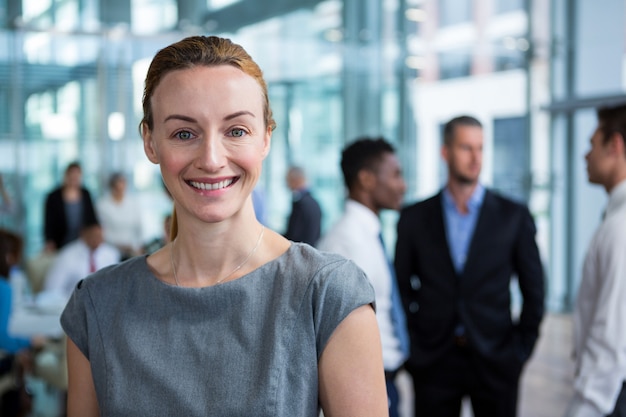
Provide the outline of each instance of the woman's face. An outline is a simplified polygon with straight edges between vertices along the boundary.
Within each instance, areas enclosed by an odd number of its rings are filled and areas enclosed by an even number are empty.
[[[64,186],[69,187],[77,188],[81,187],[82,181],[82,172],[81,168],[77,167],[71,167],[66,171],[64,181]]]
[[[179,216],[191,215],[207,222],[218,222],[229,218],[239,212],[251,193],[260,175],[263,161],[269,151],[272,130],[265,126],[262,89],[254,79],[235,67],[225,65],[213,67],[202,66],[171,72],[164,76],[151,98],[154,126],[152,131],[144,130],[143,136],[145,152],[151,161],[160,165],[163,179],[175,202]]]

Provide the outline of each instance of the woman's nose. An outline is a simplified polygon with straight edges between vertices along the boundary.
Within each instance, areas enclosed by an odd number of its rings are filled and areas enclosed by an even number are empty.
[[[210,171],[218,169],[224,166],[226,161],[226,150],[221,140],[215,135],[206,135],[204,138],[199,147],[196,160],[199,165],[199,167]]]

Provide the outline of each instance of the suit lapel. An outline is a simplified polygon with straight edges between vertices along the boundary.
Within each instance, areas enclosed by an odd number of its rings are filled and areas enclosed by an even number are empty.
[[[444,217],[443,198],[442,192],[441,191],[433,201],[434,203],[431,207],[432,213],[430,218],[435,220],[431,223],[433,244],[436,247],[441,249],[442,253],[445,253],[446,262],[449,266],[450,270],[457,276],[453,263],[449,245],[448,243]]]

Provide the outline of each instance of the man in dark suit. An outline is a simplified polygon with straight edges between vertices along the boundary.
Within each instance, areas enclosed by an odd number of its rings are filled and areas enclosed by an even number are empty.
[[[526,206],[512,201],[484,188],[478,181],[482,164],[483,132],[481,123],[471,116],[459,116],[445,125],[442,155],[448,166],[448,183],[437,195],[403,209],[398,220],[395,265],[411,340],[411,353],[406,367],[413,377],[415,396],[415,416],[436,417],[459,416],[463,397],[469,396],[475,417],[511,417],[516,415],[519,378],[524,365],[530,356],[537,339],[544,310],[544,284],[543,269],[535,239],[536,230],[532,216]],[[512,318],[510,284],[515,275],[523,298],[523,305],[518,318]]]
[[[288,186],[292,192],[292,209],[288,221],[287,229],[284,235],[286,238],[296,242],[303,242],[311,245],[315,245],[320,237],[321,231],[322,212],[319,204],[311,194],[309,190],[304,171],[302,168],[293,166],[289,168],[286,180]]]

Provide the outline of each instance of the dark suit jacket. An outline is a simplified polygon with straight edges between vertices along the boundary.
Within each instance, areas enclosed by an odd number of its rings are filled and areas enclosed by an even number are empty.
[[[538,337],[539,327],[544,311],[544,280],[543,269],[535,239],[536,228],[530,213],[524,206],[487,190],[477,221],[463,272],[457,275],[451,258],[446,236],[441,192],[433,197],[403,209],[398,222],[395,265],[411,338],[411,354],[408,365],[417,368],[431,365],[452,349],[455,328],[461,323],[464,327],[470,348],[477,358],[495,367],[508,367],[512,373],[518,372],[531,353]],[[517,275],[523,300],[523,307],[519,321],[514,324],[511,314],[510,283],[513,275]]]
[[[62,194],[61,188],[59,187],[48,194],[45,204],[44,223],[44,237],[46,242],[51,241],[55,243],[57,249],[60,249],[66,242],[67,231],[68,226]],[[89,192],[86,188],[81,188],[82,208],[82,224],[92,224],[97,221],[96,215],[92,200]]]
[[[291,213],[288,222],[287,229],[284,235],[286,238],[296,242],[304,242],[313,245],[319,240],[321,232],[321,224],[322,214],[320,206],[309,191],[304,191],[302,195],[298,199],[293,201]]]

